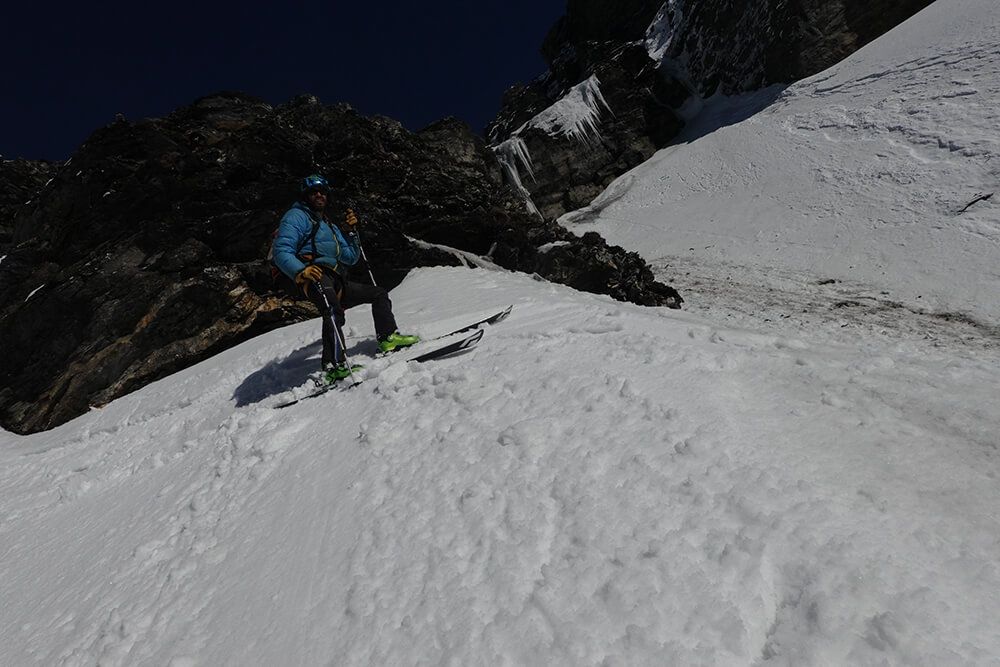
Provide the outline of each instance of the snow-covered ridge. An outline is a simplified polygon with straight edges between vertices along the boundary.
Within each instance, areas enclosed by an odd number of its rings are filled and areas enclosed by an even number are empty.
[[[753,107],[755,95],[733,98],[714,97],[675,143],[607,188],[615,200],[563,219],[575,231],[597,230],[612,243],[637,250],[652,264],[668,264],[675,259],[704,266],[704,280],[718,280],[712,266],[740,266],[751,283],[766,282],[770,273],[798,272],[803,282],[827,278],[866,284],[868,289],[916,309],[958,311],[993,324],[1000,321],[1000,209],[995,198],[981,198],[1000,189],[1000,138],[996,132],[1000,92],[1000,24],[994,2],[968,0],[957,3],[936,3],[833,68],[789,87],[773,106],[747,118],[743,107]]]

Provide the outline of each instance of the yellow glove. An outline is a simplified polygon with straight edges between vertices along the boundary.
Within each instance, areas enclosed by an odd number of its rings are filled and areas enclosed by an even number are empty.
[[[353,229],[358,222],[358,218],[352,209],[347,209],[345,224],[349,229]]]
[[[308,296],[308,289],[311,284],[320,280],[323,274],[322,269],[314,265],[309,265],[295,276],[295,283],[299,285],[305,295]]]

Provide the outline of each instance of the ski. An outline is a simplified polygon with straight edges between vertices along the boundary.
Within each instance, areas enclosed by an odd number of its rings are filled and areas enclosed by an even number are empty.
[[[421,363],[456,355],[467,351],[475,347],[484,335],[484,331],[480,330],[464,338],[412,357],[404,357],[399,361],[413,361]],[[288,407],[310,398],[321,396],[335,389],[348,390],[360,384],[364,381],[360,380],[349,384],[339,382],[325,386],[318,390],[304,396],[273,406],[277,409]]]
[[[447,333],[430,338],[425,340],[431,341],[445,338],[477,328],[484,325],[490,325],[495,324],[505,319],[512,311],[513,305],[509,305],[507,308],[492,315]]]
[[[461,353],[474,347],[483,336],[484,330],[480,330],[460,340],[423,353],[414,357],[405,357],[400,361],[414,361],[421,363],[454,355]],[[426,339],[420,342],[427,343],[457,335],[487,325],[492,325],[502,321],[508,317],[512,311],[513,305],[509,305],[503,310],[444,334]],[[343,383],[335,383],[324,387],[314,392],[293,400],[276,405],[275,408],[284,408],[298,403],[306,399],[320,396],[334,389],[349,389],[362,383],[358,381],[347,385]]]
[[[513,305],[509,305],[505,309],[484,318],[463,326],[454,330],[428,338],[423,338],[421,342],[426,343],[442,339],[477,328],[484,325],[490,325],[498,323],[502,321],[508,317],[512,311]],[[353,340],[365,337],[363,336],[350,336],[347,340]]]
[[[480,330],[465,338],[429,351],[415,357],[407,359],[407,361],[415,361],[420,363],[453,355],[466,351],[474,347],[484,335],[484,330]]]
[[[334,389],[349,389],[362,383],[359,381],[345,386],[339,382],[327,385],[311,393],[287,402],[281,403],[273,407],[276,409],[285,408],[296,404],[304,400],[320,396],[325,394]]]

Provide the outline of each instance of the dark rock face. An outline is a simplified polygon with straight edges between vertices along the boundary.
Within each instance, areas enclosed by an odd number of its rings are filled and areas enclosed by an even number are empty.
[[[587,232],[576,242],[555,247],[544,254],[538,263],[542,273],[579,290],[592,292],[602,290],[603,286],[610,285],[627,300],[643,305],[655,306],[665,303],[679,303],[679,296],[671,287],[655,282],[651,269],[637,253],[622,253],[619,247],[608,247],[602,237],[594,232]]]
[[[552,219],[588,204],[616,177],[646,160],[679,132],[683,124],[675,111],[689,95],[687,89],[678,80],[662,76],[642,45],[634,43],[621,45],[605,42],[590,46],[584,56],[577,50],[566,50],[558,61],[561,68],[588,73],[589,80],[579,85],[567,96],[557,96],[578,105],[580,96],[593,96],[594,130],[565,127],[554,130],[536,126],[531,119],[552,106],[554,100],[542,91],[559,90],[557,78],[552,74],[530,86],[508,91],[503,114],[488,129],[489,137],[499,145],[503,137],[522,141],[522,149],[530,158],[530,164],[507,153],[509,146],[500,146],[500,154],[511,167],[518,169],[518,177],[543,217]]]
[[[4,163],[0,176],[0,212],[10,241],[0,245],[0,322],[0,424],[21,434],[49,428],[259,333],[314,314],[310,305],[276,295],[263,259],[280,216],[296,198],[296,181],[307,173],[324,173],[334,186],[329,209],[335,218],[349,205],[361,215],[363,240],[379,283],[393,288],[413,266],[458,263],[450,253],[416,246],[406,236],[479,254],[489,253],[497,264],[640,303],[679,306],[680,297],[655,281],[639,257],[593,240],[575,239],[564,230],[527,213],[521,200],[505,185],[495,155],[465,125],[448,119],[413,134],[388,118],[364,118],[345,105],[325,106],[305,95],[277,108],[241,94],[220,94],[202,99],[166,118],[130,123],[120,121],[95,132],[67,164]],[[563,242],[556,253],[538,252],[539,245]]]
[[[47,162],[18,159],[16,160],[0,160],[0,249],[13,242],[14,222],[19,212],[26,207],[30,206],[32,197],[42,189],[56,171],[56,165]]]
[[[714,0],[710,2],[685,2],[679,11],[665,8],[659,17],[671,25],[676,36],[666,54],[668,58],[685,60],[687,73],[701,94],[710,94],[718,89],[727,94],[752,90],[776,83],[787,83],[812,75],[833,65],[930,4],[933,0],[759,0],[749,3],[736,0]]]
[[[514,87],[505,94],[501,111],[486,132],[511,172],[509,180],[519,185],[544,217],[552,219],[586,204],[619,175],[650,157],[678,134],[685,118],[697,111],[699,98],[720,91],[730,94],[793,81],[826,69],[929,4],[931,0],[680,0],[665,3],[652,0],[569,0],[566,15],[553,27],[541,48],[550,70],[529,85]],[[585,140],[538,122],[539,115],[550,115],[593,76],[607,105],[594,114],[595,128]]]

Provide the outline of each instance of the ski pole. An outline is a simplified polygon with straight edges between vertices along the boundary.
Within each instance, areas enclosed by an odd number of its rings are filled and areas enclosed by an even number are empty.
[[[377,287],[378,286],[374,276],[369,262],[360,240],[360,234],[352,225],[351,232],[356,236],[361,256],[364,261],[373,286]],[[350,201],[348,211],[354,214],[354,206]]]
[[[356,230],[355,233],[358,239],[358,246],[372,282],[373,286],[378,286],[374,276],[369,262],[360,240],[360,236]]]
[[[353,365],[347,356],[345,343],[340,330],[337,326],[332,314],[332,309],[328,299],[324,291],[319,284],[314,282],[313,285],[320,295],[325,306],[325,311],[324,316],[327,317],[329,323],[333,328],[335,339],[335,364],[336,362],[338,344],[343,351],[345,361],[354,386],[361,383],[356,378],[353,371]]]

